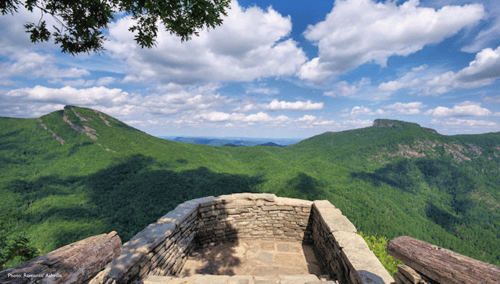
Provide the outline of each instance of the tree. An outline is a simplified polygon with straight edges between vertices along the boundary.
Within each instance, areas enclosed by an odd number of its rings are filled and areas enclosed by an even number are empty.
[[[221,14],[228,16],[224,8],[229,8],[230,0],[77,0],[26,0],[23,6],[32,13],[36,7],[42,12],[39,22],[25,24],[26,32],[30,34],[30,38],[33,43],[48,41],[53,34],[55,38],[55,43],[60,44],[62,52],[66,52],[73,55],[85,52],[99,52],[104,50],[103,44],[106,39],[102,32],[113,18],[115,13],[124,12],[132,15],[133,19],[137,20],[137,24],[128,29],[132,32],[137,32],[134,39],[142,48],[146,47],[150,48],[156,44],[156,38],[158,29],[157,22],[161,21],[167,31],[180,37],[182,42],[190,39],[193,34],[198,35],[198,30],[205,26],[214,28],[222,23]],[[0,10],[3,16],[9,13],[13,15],[21,4],[21,0],[0,0]],[[60,27],[53,26],[56,32],[50,33],[43,18],[44,14],[49,14],[59,23]]]

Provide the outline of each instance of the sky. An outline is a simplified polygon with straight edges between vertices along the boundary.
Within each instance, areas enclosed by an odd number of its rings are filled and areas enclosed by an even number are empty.
[[[97,109],[149,134],[156,136],[186,136],[284,138],[306,138],[326,132],[368,127],[378,118],[396,119],[415,123],[435,129],[443,135],[500,132],[500,0],[379,1],[371,0],[301,1],[232,0],[222,25],[214,29],[205,29],[185,43],[160,27],[156,47],[144,50],[134,42],[134,34],[127,30],[134,22],[128,14],[117,15],[106,31],[105,51],[100,54],[83,54],[72,56],[61,52],[60,47],[51,42],[32,44],[22,25],[28,22],[39,22],[40,11],[29,12],[22,9],[14,15],[0,15],[0,116],[27,118],[35,118],[70,105]],[[50,16],[44,15],[49,27],[57,23]]]

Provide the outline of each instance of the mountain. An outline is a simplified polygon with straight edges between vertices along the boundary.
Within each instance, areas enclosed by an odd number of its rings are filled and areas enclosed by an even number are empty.
[[[116,230],[124,242],[183,201],[200,197],[238,192],[272,192],[280,196],[307,199],[328,199],[364,233],[391,238],[403,235],[411,236],[493,264],[500,265],[500,133],[446,136],[414,123],[392,120],[376,120],[374,126],[361,129],[324,133],[285,147],[222,147],[176,142],[153,137],[99,111],[67,105],[63,110],[50,113],[36,119],[0,118],[0,249],[4,254],[19,240],[25,240],[31,248],[38,248],[44,253],[66,244],[94,235]],[[18,258],[6,262],[10,266],[23,261]]]

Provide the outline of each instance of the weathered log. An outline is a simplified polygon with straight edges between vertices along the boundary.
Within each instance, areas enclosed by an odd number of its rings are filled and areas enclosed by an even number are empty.
[[[387,252],[391,255],[400,260],[419,273],[441,284],[455,284],[459,283],[470,284],[500,283],[500,267],[471,258],[441,247],[416,239],[407,236],[404,236],[393,239],[387,246]]]
[[[4,284],[37,283],[83,283],[93,277],[108,263],[117,257],[121,254],[122,246],[121,240],[116,231],[91,237],[85,239],[62,247],[39,257],[0,272],[0,283]]]

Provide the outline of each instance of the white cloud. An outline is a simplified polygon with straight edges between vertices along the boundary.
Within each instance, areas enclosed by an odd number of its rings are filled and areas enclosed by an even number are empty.
[[[445,38],[454,34],[466,26],[476,23],[485,16],[483,5],[475,4],[460,6],[445,6],[438,10],[431,8],[418,7],[419,0],[410,0],[397,7],[396,1],[377,3],[371,0],[338,0],[325,20],[313,26],[309,26],[303,35],[309,40],[318,43],[319,51],[319,57],[314,58],[303,65],[298,73],[299,78],[319,82],[334,74],[341,73],[351,70],[365,63],[373,61],[385,68],[388,57],[395,55],[406,56],[420,50],[427,44],[440,42]]]
[[[400,81],[391,81],[383,83],[380,84],[378,88],[383,91],[396,91],[400,89],[405,88],[412,87],[421,83],[420,79],[416,78],[408,82]]]
[[[496,126],[499,124],[498,123],[491,121],[484,120],[466,119],[453,118],[449,118],[445,120],[439,120],[435,118],[431,120],[431,124],[432,124],[451,127],[457,128],[464,127],[471,127],[492,126]]]
[[[322,118],[307,114],[295,119],[284,115],[280,115],[275,117],[263,112],[259,112],[254,114],[246,115],[239,113],[210,112],[199,114],[194,116],[194,120],[199,120],[205,122],[213,122],[218,123],[222,122],[226,125],[231,124],[231,127],[238,126],[242,127],[247,126],[252,126],[258,123],[265,127],[274,127],[272,128],[280,127],[303,128],[320,128],[332,126],[339,128],[343,125],[337,123],[333,120],[325,120]]]
[[[440,106],[436,108],[428,110],[424,113],[427,115],[431,115],[435,117],[453,117],[476,116],[488,116],[493,115],[491,111],[485,108],[482,108],[480,103],[468,101],[458,104],[456,104],[453,108],[449,108]]]
[[[469,45],[463,47],[461,50],[465,52],[477,52],[489,46],[493,42],[500,38],[500,2],[496,0],[482,0],[481,2],[485,5],[486,9],[484,10],[488,11],[488,17],[487,21],[490,22],[486,30],[481,30]]]
[[[256,88],[252,87],[252,88],[247,89],[245,93],[247,94],[252,93],[257,93],[261,94],[270,95],[278,94],[279,92],[279,90],[272,88],[264,88],[260,87]]]
[[[430,123],[431,124],[443,127],[445,131],[450,128],[453,129],[459,129],[461,133],[484,133],[484,131],[490,131],[492,132],[499,131],[499,124],[495,122],[491,121],[481,120],[468,119],[450,118],[445,119],[432,119]]]
[[[362,115],[384,115],[388,113],[382,109],[378,109],[374,112],[370,109],[363,106],[356,106],[351,109],[352,110],[342,111],[344,112],[338,116],[343,117],[350,117],[355,118]]]
[[[113,57],[124,61],[129,67],[125,80],[129,82],[138,82],[159,81],[163,83],[172,82],[183,85],[216,81],[250,81],[261,77],[274,76],[293,75],[306,60],[305,54],[292,39],[284,39],[290,34],[292,25],[290,16],[284,17],[270,7],[265,11],[257,7],[252,7],[244,9],[235,1],[231,1],[231,8],[228,12],[228,16],[223,18],[223,25],[209,31],[203,30],[189,41],[182,43],[179,38],[159,29],[157,47],[152,49],[142,49],[136,45],[132,35],[127,29],[135,22],[127,16],[110,25],[110,40],[105,47]]]
[[[373,121],[371,120],[366,120],[354,119],[352,120],[348,120],[341,122],[341,128],[344,129],[351,129],[368,127],[373,125]]]
[[[500,104],[500,95],[496,95],[498,96],[488,96],[484,98],[484,101],[488,103],[493,103]]]
[[[0,42],[0,55],[21,50],[25,52],[28,49],[36,48],[42,50],[54,50],[58,48],[52,41],[34,44],[31,42],[30,37],[23,25],[30,22],[37,24],[40,20],[41,11],[35,7],[32,13],[30,12],[21,4],[17,12],[12,15],[8,14],[0,16],[0,36],[2,39]],[[53,26],[60,26],[53,17],[47,15],[43,18],[49,31],[53,31]]]
[[[313,103],[309,100],[305,102],[299,101],[293,102],[279,101],[275,98],[273,101],[266,106],[265,105],[265,109],[274,111],[277,110],[318,110],[323,108],[324,104],[325,103]]]
[[[102,77],[97,80],[96,85],[101,86],[103,86],[111,84],[115,82],[116,80],[116,78],[112,77]]]
[[[396,102],[396,103],[383,107],[386,109],[391,109],[395,111],[399,114],[408,115],[412,115],[421,114],[421,110],[419,109],[424,108],[428,106],[420,102],[414,102],[406,103]]]
[[[259,108],[260,107],[258,107],[251,103],[247,104],[246,104],[242,107],[238,107],[234,109],[234,111],[241,112],[246,112],[255,110]]]
[[[117,88],[96,87],[79,89],[67,86],[62,88],[51,88],[40,86],[12,90],[4,93],[0,93],[0,109],[2,109],[2,115],[25,116],[35,117],[41,114],[38,109],[46,105],[52,105],[51,110],[61,109],[63,105],[75,105],[94,108],[121,119],[134,120],[144,120],[152,117],[165,116],[183,119],[201,111],[208,112],[229,103],[233,100],[220,95],[215,91],[220,87],[214,83],[202,86],[178,89],[171,85],[170,92],[145,96],[129,93]],[[32,109],[37,109],[35,114]]]
[[[345,81],[341,81],[336,84],[335,89],[335,90],[325,92],[322,94],[326,96],[337,97],[348,97],[353,95],[357,93],[363,86],[368,85],[371,83],[369,78],[363,78],[356,84],[352,84],[352,85]]]
[[[469,63],[469,65],[456,73],[452,71],[450,71],[435,77],[426,84],[429,89],[425,92],[428,94],[440,94],[445,93],[454,88],[476,88],[492,84],[496,79],[500,78],[500,46],[494,50],[490,48],[487,48],[476,54],[475,60]]]
[[[5,61],[0,64],[0,79],[8,80],[9,77],[19,75],[23,75],[31,79],[40,77],[47,78],[52,78],[56,80],[63,78],[77,78],[90,75],[90,74],[87,70],[73,67],[71,68],[60,69],[53,63],[57,60],[51,55],[35,52],[23,50],[17,50],[13,52],[4,54]]]

